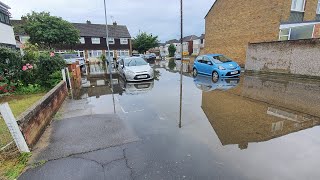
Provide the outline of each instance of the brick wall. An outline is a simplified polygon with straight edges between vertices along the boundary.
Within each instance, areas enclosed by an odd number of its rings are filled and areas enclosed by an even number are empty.
[[[50,123],[52,118],[58,110],[62,104],[66,97],[68,92],[67,90],[66,83],[62,81],[54,88],[50,91],[39,101],[18,117],[18,123],[21,129],[27,143],[29,147],[33,147],[41,136],[45,129]]]
[[[206,40],[205,53],[218,53],[225,54],[239,63],[244,66],[246,57],[246,50],[248,43],[274,41],[278,40],[279,32],[279,27],[281,22],[288,22],[290,16],[292,0],[256,0],[252,1],[224,0],[217,0],[215,4],[206,17],[205,30],[205,38]],[[317,3],[318,0],[307,0],[306,3],[304,19],[306,21],[311,20],[315,20]]]
[[[253,71],[257,71],[272,72],[294,74],[300,75],[315,76],[320,76],[320,50],[320,39],[309,39],[305,40],[279,41],[274,42],[256,43],[250,44],[247,51],[246,70]]]

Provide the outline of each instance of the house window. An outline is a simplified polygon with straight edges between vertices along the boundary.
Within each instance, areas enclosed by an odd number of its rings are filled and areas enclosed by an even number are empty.
[[[10,22],[9,17],[8,15],[1,12],[0,13],[0,22],[7,24],[11,23]]]
[[[79,40],[81,44],[85,44],[85,41],[84,37],[80,37],[80,39]]]
[[[120,38],[120,44],[128,44],[128,39],[124,38]]]
[[[129,56],[129,50],[118,50],[117,52],[117,56]]]
[[[285,28],[287,29],[282,29],[280,30],[279,39],[280,40],[282,41],[289,40],[290,32],[291,29],[289,28]]]
[[[292,0],[291,12],[292,11],[304,12],[305,4],[305,0]]]
[[[108,38],[109,40],[109,44],[115,44],[115,42],[114,38]]]
[[[79,56],[77,57],[84,57],[84,51],[77,50],[73,51]]]
[[[288,40],[292,40],[305,39],[309,39],[313,38],[313,36],[315,25],[313,24],[309,25],[299,26],[295,26],[287,28],[280,29],[279,36],[279,40],[283,40],[281,41]]]
[[[112,51],[110,51],[110,57],[114,58],[112,57],[114,57],[114,52]],[[106,50],[106,57],[108,57],[108,54]]]
[[[100,44],[100,38],[91,38],[92,44]]]
[[[102,53],[102,50],[91,50],[93,51],[89,51],[88,54],[89,57],[97,58],[101,57]]]
[[[318,0],[317,13],[318,14],[320,14],[320,0]]]

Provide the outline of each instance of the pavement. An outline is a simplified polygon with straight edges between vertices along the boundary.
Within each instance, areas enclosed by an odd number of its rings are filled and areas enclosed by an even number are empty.
[[[179,79],[179,66],[161,61],[153,65],[157,75],[156,81],[141,83],[126,83],[119,79],[113,95],[109,89],[93,87],[84,89],[73,99],[68,99],[63,106],[34,149],[28,169],[18,178],[24,180],[43,179],[47,180],[94,179],[228,179],[319,179],[320,175],[317,170],[320,165],[320,145],[318,139],[320,135],[320,115],[318,111],[320,107],[320,88],[318,80],[294,79],[253,75],[243,75],[241,79],[221,80],[217,83],[212,83],[210,77],[202,77],[192,78],[188,72],[188,68],[183,68],[182,128],[179,128]]]

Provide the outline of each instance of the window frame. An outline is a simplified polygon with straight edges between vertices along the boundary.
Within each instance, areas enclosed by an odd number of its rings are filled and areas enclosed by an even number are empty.
[[[115,44],[115,39],[111,37],[109,37],[108,40],[108,42],[106,38],[106,42],[110,43],[108,44]],[[111,40],[113,41],[110,41]]]
[[[294,1],[296,1],[296,3],[299,1],[300,1],[301,0],[296,0],[292,0],[291,9],[291,11],[296,12],[305,12],[305,10],[306,0],[302,0],[301,1],[303,1],[303,5],[302,10],[297,10],[297,8],[293,9],[293,7]]]
[[[80,44],[85,44],[85,38],[84,37],[81,37],[79,38]],[[82,42],[82,40],[83,40],[83,41]]]
[[[99,37],[91,37],[91,43],[94,44],[100,44],[101,42],[101,41]],[[95,40],[93,39],[98,40],[99,38],[99,43],[93,41]]]
[[[120,38],[120,44],[125,45],[129,44],[129,42],[128,38]],[[127,42],[122,42],[125,41]]]
[[[320,15],[320,0],[318,0],[316,12],[317,15]]]

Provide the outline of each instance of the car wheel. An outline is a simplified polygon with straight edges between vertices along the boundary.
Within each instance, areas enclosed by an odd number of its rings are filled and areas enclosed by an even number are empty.
[[[218,80],[219,78],[219,76],[218,72],[214,71],[212,74],[212,80],[215,84]]]
[[[195,67],[193,70],[193,77],[196,77],[198,74],[197,69]]]

